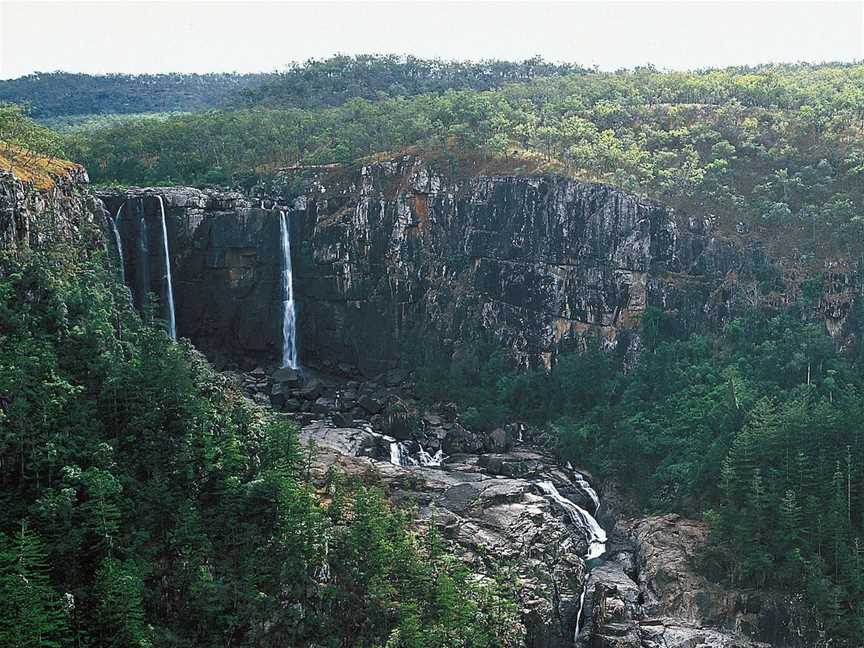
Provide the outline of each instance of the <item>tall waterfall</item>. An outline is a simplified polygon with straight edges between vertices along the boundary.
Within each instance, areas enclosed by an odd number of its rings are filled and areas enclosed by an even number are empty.
[[[114,219],[109,218],[113,232],[119,258],[119,263],[121,279],[124,285],[126,281],[125,274],[125,266],[122,242],[118,227],[119,219],[122,211],[126,203],[124,201],[118,208]]]
[[[298,356],[297,352],[295,303],[293,291],[293,276],[290,245],[290,236],[287,217],[284,211],[280,211],[280,226],[282,257],[281,287],[282,291],[282,366],[294,369],[298,369]]]
[[[598,557],[605,553],[607,536],[605,531],[597,522],[591,514],[560,494],[555,486],[549,481],[539,481],[535,484],[546,495],[567,512],[572,522],[585,533],[588,544],[588,551],[586,558],[590,560]]]
[[[173,292],[170,257],[165,214],[164,202],[161,195],[156,196],[160,206],[163,247],[163,251],[165,266],[166,295],[167,301],[168,315],[169,335],[173,340],[177,340]]]

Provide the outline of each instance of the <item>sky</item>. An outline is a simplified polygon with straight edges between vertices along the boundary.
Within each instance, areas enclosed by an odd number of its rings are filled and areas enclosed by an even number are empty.
[[[0,0],[0,78],[13,78],[37,71],[156,73],[161,72],[246,72],[282,70],[288,63],[337,54],[390,53],[450,59],[523,59],[538,55],[555,62],[571,62],[610,70],[650,63],[661,69],[686,69],[775,62],[864,60],[864,0],[801,2],[431,2],[233,2],[183,1],[170,2],[74,1],[52,2]]]

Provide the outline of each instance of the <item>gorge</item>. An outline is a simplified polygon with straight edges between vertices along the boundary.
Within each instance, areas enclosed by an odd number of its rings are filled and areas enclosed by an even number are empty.
[[[864,635],[864,235],[864,67],[860,63],[784,64],[686,71],[642,67],[612,71],[542,61],[447,61],[358,54],[311,61],[266,75],[136,75],[36,74],[1,85],[0,122],[0,646],[70,648],[759,648],[858,648]],[[174,17],[158,30],[137,30],[136,40],[174,34]],[[218,42],[225,51],[263,25]]]
[[[522,428],[474,434],[444,410],[425,410],[420,427],[398,431],[392,412],[414,402],[411,346],[451,355],[492,337],[519,365],[551,368],[560,354],[582,348],[592,334],[627,363],[637,363],[641,348],[638,320],[651,307],[663,310],[687,328],[722,325],[754,299],[766,277],[785,285],[771,300],[793,299],[800,286],[756,244],[742,245],[713,232],[710,220],[679,216],[664,207],[607,187],[551,177],[490,176],[452,180],[418,157],[403,157],[346,172],[320,168],[287,170],[281,186],[304,187],[300,194],[285,190],[253,195],[175,187],[101,191],[99,195],[109,210],[119,203],[139,204],[143,219],[157,217],[145,206],[165,202],[172,264],[178,268],[178,331],[239,379],[254,399],[291,412],[304,425],[300,437],[322,452],[316,460],[320,480],[335,467],[348,474],[370,471],[387,484],[394,501],[419,500],[422,519],[434,520],[482,571],[477,554],[500,553],[507,544],[524,545],[527,529],[538,525],[524,516],[545,500],[539,532],[548,584],[524,571],[526,606],[522,613],[529,646],[591,645],[602,648],[706,645],[753,646],[741,630],[788,645],[819,645],[817,636],[788,621],[793,610],[783,598],[755,603],[742,594],[732,596],[690,572],[699,541],[692,539],[672,578],[697,591],[681,594],[689,603],[646,603],[667,596],[662,585],[642,578],[642,570],[663,572],[665,568],[641,563],[644,550],[632,529],[646,523],[665,529],[665,519],[617,521],[614,507],[606,506],[602,518],[612,535],[594,520],[602,503],[580,472],[563,469],[524,440]],[[857,277],[852,273],[826,286],[827,293],[809,317],[822,319],[839,344],[845,344]],[[523,570],[536,562],[532,549],[505,551]],[[572,538],[564,554],[546,545],[551,537]],[[269,380],[261,367],[298,369],[301,364],[312,373],[276,371]],[[156,276],[150,291],[165,296],[165,284]],[[547,538],[548,514],[557,529]],[[489,536],[478,540],[463,525]]]

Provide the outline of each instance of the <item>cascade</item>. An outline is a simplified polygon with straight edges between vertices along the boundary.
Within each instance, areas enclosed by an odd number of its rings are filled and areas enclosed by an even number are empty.
[[[290,247],[290,238],[287,217],[284,211],[280,211],[280,226],[282,257],[283,264],[281,281],[283,313],[282,324],[282,366],[294,369],[298,369],[298,360],[296,338],[296,321],[295,304],[293,292],[293,277]],[[391,448],[391,460],[392,458],[392,446]]]
[[[418,457],[419,466],[441,466],[443,459],[443,450],[439,449],[434,455],[430,455],[421,445]]]
[[[418,465],[417,461],[411,457],[409,452],[404,443],[396,442],[391,442],[389,447],[390,449],[390,463],[401,466],[414,466]]]
[[[582,474],[574,471],[574,478],[577,485],[591,500],[594,505],[594,516],[596,516],[600,508],[600,500],[598,495],[594,489]]]
[[[124,201],[118,208],[114,219],[108,219],[111,224],[112,229],[119,257],[120,276],[124,285],[126,281],[125,276],[125,266],[122,243],[121,237],[118,229],[118,225],[121,213],[126,203]]]
[[[586,539],[588,543],[588,552],[585,558],[589,560],[599,557],[605,552],[605,545],[607,538],[605,530],[599,525],[592,515],[560,494],[555,486],[549,481],[535,481],[536,486],[546,495],[567,512],[572,522],[586,533]]]
[[[165,214],[164,203],[163,199],[161,195],[156,196],[160,206],[162,235],[163,245],[163,252],[165,264],[166,297],[168,312],[169,335],[173,340],[177,340],[173,292],[170,257]]]

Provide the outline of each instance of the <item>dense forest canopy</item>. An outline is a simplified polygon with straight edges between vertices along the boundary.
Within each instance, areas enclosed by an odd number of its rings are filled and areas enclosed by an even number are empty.
[[[83,223],[80,242],[21,252],[5,250],[0,255],[0,511],[0,645],[11,648],[54,647],[331,646],[430,648],[441,646],[517,646],[520,639],[512,588],[505,579],[478,582],[433,533],[417,534],[407,514],[391,509],[374,485],[346,482],[335,477],[318,493],[308,479],[309,454],[299,445],[294,422],[255,406],[186,344],[175,344],[148,312],[143,319],[131,308],[128,296],[96,244],[97,233]]]
[[[710,520],[715,542],[703,560],[707,571],[727,583],[754,587],[777,587],[806,592],[836,636],[857,639],[864,635],[864,563],[861,542],[864,533],[864,383],[859,358],[838,351],[822,327],[803,322],[800,309],[813,306],[805,298],[787,313],[748,312],[718,331],[685,329],[662,311],[648,310],[640,326],[646,348],[635,368],[624,373],[621,359],[592,343],[585,352],[564,356],[551,372],[518,370],[494,345],[482,346],[456,363],[442,362],[434,352],[422,360],[418,388],[428,402],[458,398],[467,426],[489,430],[515,418],[541,426],[564,460],[584,465],[619,484],[644,510],[681,512]],[[857,330],[864,333],[864,318],[857,312]]]
[[[265,75],[261,74],[177,74],[137,75],[119,74],[95,75],[61,72],[39,72],[11,80],[0,80],[0,102],[27,104],[33,117],[41,120],[70,115],[146,113],[153,112],[194,111],[216,108],[237,95],[242,90],[261,82]]]

